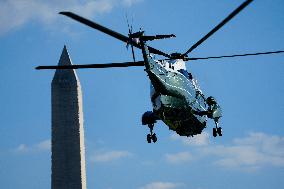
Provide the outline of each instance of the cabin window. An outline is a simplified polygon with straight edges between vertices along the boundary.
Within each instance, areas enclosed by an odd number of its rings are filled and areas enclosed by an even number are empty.
[[[188,78],[192,80],[193,78],[192,74],[190,73],[188,73]]]
[[[179,72],[185,76],[187,78],[189,78],[189,74],[186,70],[182,69],[178,70],[178,72]]]
[[[174,69],[174,66],[170,63],[169,62],[169,67],[170,69]]]

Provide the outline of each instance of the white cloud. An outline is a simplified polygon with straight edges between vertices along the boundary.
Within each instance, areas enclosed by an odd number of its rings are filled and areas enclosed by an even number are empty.
[[[63,11],[73,11],[81,15],[86,17],[91,18],[99,14],[110,12],[113,8],[121,6],[129,7],[136,3],[140,2],[142,0],[84,0],[86,1],[78,0],[40,0],[42,1],[34,0],[6,0],[4,1],[0,1],[0,35],[12,30],[16,29],[20,27],[29,22],[34,21],[38,22],[46,26],[53,26],[59,19],[58,12]]]
[[[22,144],[21,144],[14,150],[17,152],[28,152],[29,150],[30,149],[26,146],[28,145]]]
[[[263,151],[270,154],[275,155],[284,156],[284,137],[282,137],[274,135],[268,135],[264,133],[258,133],[250,133],[248,137],[242,139],[236,138],[233,142],[237,145],[250,145],[257,146],[258,150]]]
[[[37,144],[36,144],[35,148],[39,150],[51,150],[51,140],[47,139],[49,140],[45,140]]]
[[[133,5],[134,4],[141,2],[143,0],[122,0],[122,2],[125,6],[129,7]]]
[[[209,155],[214,156],[218,158],[214,163],[214,164],[229,168],[238,168],[243,169],[249,171],[254,171],[261,168],[265,166],[269,166],[284,167],[284,137],[277,136],[273,135],[269,135],[264,133],[250,133],[247,137],[234,139],[232,144],[230,145],[209,146],[203,149],[203,153]]]
[[[117,160],[123,158],[131,157],[132,155],[133,154],[127,151],[107,151],[109,152],[96,153],[92,156],[90,157],[90,161],[93,162],[108,162]]]
[[[15,150],[12,150],[18,153],[22,153],[35,152],[46,151],[50,151],[51,147],[51,141],[49,140],[45,140],[43,141],[42,141],[36,144],[32,145],[29,146],[25,144],[20,144],[18,147],[17,146]]]
[[[180,188],[184,186],[184,184],[180,183],[164,182],[155,182],[151,183],[139,188],[140,189],[175,189]]]
[[[242,138],[237,138],[233,139],[231,143],[222,145],[209,145],[209,134],[205,132],[197,137],[193,138],[189,138],[181,137],[177,135],[172,135],[171,138],[173,140],[180,141],[184,145],[189,145],[194,153],[194,156],[195,157],[198,157],[199,160],[210,157],[213,164],[217,166],[221,166],[227,168],[239,169],[247,171],[255,171],[267,166],[284,167],[284,137],[257,132],[253,132]],[[183,152],[175,154],[167,154],[165,155],[168,162],[175,163],[193,160],[197,160],[189,153]]]
[[[180,136],[176,134],[173,134],[171,137],[172,141],[173,140],[181,141],[184,145],[201,146],[204,146],[209,144],[209,134],[208,132],[204,132],[198,135],[193,136],[195,137],[190,137]]]
[[[193,161],[193,156],[188,152],[179,152],[181,153],[170,154],[166,154],[165,157],[167,162],[174,164],[178,164],[191,161],[192,159]]]

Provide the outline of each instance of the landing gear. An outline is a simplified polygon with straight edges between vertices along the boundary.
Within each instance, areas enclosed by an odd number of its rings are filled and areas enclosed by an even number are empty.
[[[157,142],[157,138],[155,132],[152,136],[152,140],[155,144]]]
[[[147,138],[147,142],[150,143],[151,143],[152,138],[150,133],[149,135],[148,133]]]
[[[222,128],[220,127],[218,127],[217,130],[218,135],[221,136],[222,136]]]
[[[213,128],[213,137],[216,137],[217,135],[217,129],[215,128]]]
[[[218,127],[218,122],[215,121],[215,123],[216,127],[214,128],[213,129],[213,137],[216,137],[218,133],[219,136],[222,136],[222,128],[220,127]]]
[[[153,133],[154,124],[148,124],[148,126],[150,129],[150,134],[147,135],[147,142],[149,143],[153,142],[156,143],[157,141],[157,137],[155,133]]]
[[[153,133],[154,124],[156,123],[156,120],[160,119],[151,111],[147,111],[149,112],[145,112],[142,117],[142,125],[148,125],[148,126],[150,130],[150,134],[147,135],[147,142],[149,143],[153,142],[156,143],[157,141],[157,137],[155,133]]]

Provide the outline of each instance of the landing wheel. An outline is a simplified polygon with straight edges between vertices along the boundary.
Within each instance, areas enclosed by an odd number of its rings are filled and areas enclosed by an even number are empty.
[[[154,124],[148,124],[148,126],[150,129],[150,134],[147,135],[147,142],[149,143],[153,142],[156,143],[157,141],[157,137],[155,133],[153,133]]]
[[[152,140],[155,144],[157,142],[157,138],[155,132],[152,136]]]
[[[216,137],[217,135],[217,129],[215,128],[213,128],[213,137]]]
[[[213,136],[216,137],[218,133],[219,136],[222,136],[222,128],[220,127],[216,127],[218,128],[213,128]]]
[[[151,134],[148,134],[147,137],[147,142],[150,143],[151,143],[151,137],[152,139]]]
[[[220,127],[218,127],[217,130],[218,135],[221,136],[222,136],[222,128]]]
[[[213,136],[216,137],[217,135],[222,136],[222,128],[220,127],[218,127],[218,119],[214,120],[215,122],[215,128],[213,128]]]
[[[155,133],[153,135],[149,134],[147,136],[147,142],[149,143],[153,142],[156,143],[157,141],[157,137]]]

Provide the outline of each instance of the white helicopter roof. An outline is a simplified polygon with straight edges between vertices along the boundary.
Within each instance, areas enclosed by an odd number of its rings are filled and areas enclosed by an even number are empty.
[[[176,71],[180,70],[186,70],[185,62],[181,59],[173,59],[175,60],[171,60],[167,61],[165,60],[161,62],[166,69],[169,70],[178,72]]]
[[[181,69],[186,70],[185,62],[181,59],[178,59],[174,60],[170,60],[169,62],[174,66],[174,70],[180,70]]]

